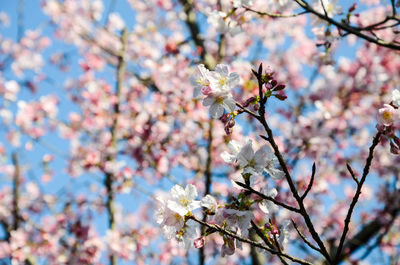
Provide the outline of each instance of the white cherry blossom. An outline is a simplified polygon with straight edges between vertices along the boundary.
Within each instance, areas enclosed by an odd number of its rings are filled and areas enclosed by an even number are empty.
[[[236,8],[242,7],[243,5],[245,6],[249,6],[253,5],[253,0],[234,0],[233,2],[233,6]]]
[[[400,91],[396,89],[392,91],[392,97],[393,105],[397,107],[400,107]]]
[[[190,80],[191,84],[194,88],[193,97],[197,98],[197,97],[201,96],[202,89],[209,86],[210,82],[208,81],[207,76],[209,72],[209,70],[205,68],[204,64],[202,64],[198,65],[198,67],[200,74],[195,74],[190,77]]]
[[[267,163],[267,155],[268,155],[267,151],[266,146],[262,146],[260,149],[255,152],[254,151],[252,146],[252,142],[250,139],[242,148],[238,155],[237,160],[240,166],[244,168],[243,174],[261,174],[263,171]]]
[[[222,34],[229,33],[232,35],[234,35],[242,31],[240,27],[236,21],[232,20],[228,17],[226,13],[219,11],[214,10],[208,14],[208,16],[207,20],[209,24],[216,28],[216,31]]]
[[[155,199],[158,201],[159,207],[156,212],[155,217],[157,223],[162,227],[164,234],[164,235],[167,239],[171,239],[175,236],[176,232],[181,230],[184,224],[184,220],[182,216],[166,207],[166,200],[162,198],[159,197]]]
[[[264,154],[266,157],[265,171],[274,179],[276,180],[280,179],[284,177],[284,172],[283,172],[275,167],[280,164],[279,163],[278,160],[275,155],[272,151],[270,147],[266,146],[265,147],[265,152]]]
[[[188,184],[185,189],[181,186],[179,185],[175,185],[171,190],[170,194],[170,198],[167,202],[167,207],[171,210],[177,213],[182,216],[186,215],[187,213],[196,209],[200,207],[200,201],[194,200],[197,196],[197,190],[195,186],[191,184]]]
[[[230,151],[230,153],[226,151],[225,151],[221,154],[221,158],[227,163],[232,163],[236,160],[241,148],[240,144],[236,141],[235,140],[231,140],[228,144],[228,147]]]
[[[272,211],[276,211],[277,207],[275,204],[268,200],[263,200],[259,203],[259,207],[264,213],[268,214]],[[276,197],[278,193],[276,189],[274,188],[269,189],[267,186],[263,189],[262,193],[267,196],[273,198],[275,198]]]
[[[207,208],[209,211],[214,212],[215,212],[217,208],[217,204],[216,199],[212,196],[208,194],[203,198],[201,200],[201,206]]]
[[[220,118],[223,114],[225,109],[228,112],[233,112],[236,106],[236,101],[235,101],[230,93],[222,92],[219,93],[214,93],[209,95],[204,99],[203,104],[205,106],[210,106],[210,107],[209,111],[211,116],[215,118]]]
[[[251,211],[247,211],[243,210],[241,211],[234,209],[223,209],[218,212],[218,213],[215,219],[216,223],[221,225],[225,223],[227,225],[227,229],[232,231],[236,231],[238,235],[240,235],[246,237],[248,236],[248,228],[253,217],[253,213]]]
[[[223,64],[219,64],[215,67],[214,71],[210,71],[207,75],[210,83],[210,87],[212,88],[213,92],[228,92],[237,85],[239,84],[240,80],[240,78],[238,74],[234,72],[233,73],[229,73],[229,69],[227,65]]]

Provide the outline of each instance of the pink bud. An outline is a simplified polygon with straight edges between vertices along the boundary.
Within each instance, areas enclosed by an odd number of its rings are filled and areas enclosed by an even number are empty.
[[[205,242],[205,237],[203,236],[201,237],[200,237],[194,240],[194,244],[195,248],[200,248],[204,246]]]
[[[247,107],[251,104],[251,103],[255,101],[256,98],[253,96],[251,97],[245,101],[244,105],[242,106]]]
[[[225,126],[224,130],[225,128],[225,133],[228,135],[232,133],[233,131],[231,127]]]
[[[222,114],[224,115],[220,118],[223,123],[226,124],[228,121],[230,117],[230,113],[224,113],[226,114]]]
[[[274,95],[277,99],[282,100],[282,101],[287,99],[287,96],[283,93],[279,93],[281,94],[276,94]]]
[[[202,94],[206,96],[210,95],[212,92],[211,88],[208,86],[207,87],[203,87],[201,90]]]
[[[349,13],[353,12],[357,7],[357,5],[358,4],[354,3],[353,4],[348,10]]]

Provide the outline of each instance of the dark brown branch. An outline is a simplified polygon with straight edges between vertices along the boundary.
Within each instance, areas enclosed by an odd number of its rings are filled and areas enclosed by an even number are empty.
[[[349,256],[361,247],[368,243],[370,239],[372,239],[381,229],[387,225],[385,221],[383,221],[381,215],[362,227],[360,231],[345,243],[341,254],[339,259],[336,264],[338,264],[347,257]],[[393,221],[395,217],[396,217],[400,210],[398,207],[389,212],[390,215]],[[387,212],[387,209],[386,210],[383,212]],[[389,208],[388,205],[386,208]]]
[[[321,250],[317,247],[312,244],[306,237],[306,236],[301,233],[297,225],[294,221],[293,218],[291,221],[295,229],[299,235],[302,240],[311,248],[319,252],[321,252]]]
[[[247,113],[257,119],[259,119],[259,116],[255,113],[249,110],[244,107],[239,103],[236,103],[236,106],[240,108],[243,112]]]
[[[183,7],[183,10],[186,15],[185,23],[189,29],[192,39],[196,46],[200,48],[201,49],[200,56],[202,62],[204,62],[205,66],[210,69],[214,68],[214,67],[216,63],[214,57],[206,51],[204,43],[204,39],[202,37],[200,33],[200,29],[197,23],[196,14],[194,9],[193,0],[179,0]]]
[[[314,161],[312,168],[312,173],[311,178],[306,190],[302,196],[301,195],[301,200],[304,200],[311,189],[313,184],[316,170],[315,162]]]
[[[269,197],[262,193],[255,190],[249,186],[243,183],[239,182],[236,181],[235,183],[240,186],[244,188],[248,191],[255,194],[263,199],[268,200],[279,206],[280,206],[288,210],[293,212],[300,213],[300,211],[299,209],[281,202],[271,197]]]
[[[329,17],[324,14],[322,14],[313,9],[310,5],[302,0],[292,0],[294,1],[306,11],[315,15],[321,19],[329,23],[350,34],[352,34],[361,38],[367,41],[378,45],[384,47],[389,48],[395,50],[400,50],[400,46],[392,43],[386,42],[382,40],[374,38],[361,32],[360,30],[342,22],[339,22]]]
[[[290,18],[295,17],[308,13],[308,11],[304,11],[299,13],[293,14],[286,14],[274,13],[259,11],[252,9],[249,7],[244,6],[244,8],[248,11],[253,12],[261,16],[268,16],[274,18]]]
[[[13,221],[12,230],[17,230],[19,226],[20,218],[19,208],[19,204],[20,190],[19,192],[21,181],[21,175],[19,161],[18,157],[16,152],[12,152],[12,161],[14,166],[13,187],[13,207],[12,211]]]
[[[293,257],[283,252],[281,253],[275,250],[265,246],[261,243],[239,236],[231,231],[227,230],[216,224],[210,224],[206,222],[204,222],[198,219],[193,216],[188,217],[188,218],[193,220],[206,227],[219,232],[223,234],[227,235],[240,241],[265,250],[271,253],[272,254],[281,256],[290,260],[297,263],[305,265],[313,265],[310,262]]]
[[[269,248],[274,249],[276,248],[280,254],[281,252],[282,254],[282,250],[277,240],[276,241],[276,237],[274,234],[275,248],[261,230],[254,222],[252,219],[251,223],[251,226],[257,234],[264,242]],[[281,261],[283,264],[288,265],[288,264],[284,258],[282,256],[278,255],[278,257]]]
[[[299,195],[296,187],[294,183],[285,161],[280,151],[278,146],[275,141],[272,131],[269,126],[265,118],[265,104],[267,100],[264,95],[262,89],[263,84],[262,77],[262,66],[260,65],[258,72],[253,72],[256,76],[258,81],[260,102],[259,115],[258,119],[261,124],[264,128],[267,134],[267,137],[262,137],[269,142],[272,147],[281,167],[285,175],[286,180],[289,186],[291,192],[298,204],[300,212],[311,235],[314,240],[318,245],[321,251],[320,253],[324,256],[326,260],[330,263],[331,259],[329,254],[325,246],[320,237],[316,231],[310,217],[305,208],[303,201]]]
[[[357,189],[351,203],[345,219],[344,227],[336,253],[335,259],[335,263],[339,261],[340,257],[343,247],[346,236],[349,229],[349,226],[351,219],[352,214],[355,207],[361,194],[362,188],[368,174],[372,161],[375,147],[377,146],[380,140],[381,132],[378,132],[375,136],[373,140],[373,142],[369,149],[369,153],[364,167],[362,176],[360,180],[357,184]]]
[[[350,165],[351,164],[346,164],[348,170],[353,180],[356,182],[357,186],[360,184],[360,183],[356,176],[355,175],[355,174]]]

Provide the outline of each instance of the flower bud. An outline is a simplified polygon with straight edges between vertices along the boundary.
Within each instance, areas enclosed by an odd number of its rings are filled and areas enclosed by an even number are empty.
[[[283,84],[279,84],[272,90],[277,91],[279,91],[284,89],[285,87],[285,85]]]
[[[255,101],[257,99],[253,96],[251,97],[245,101],[246,102],[242,105],[245,107],[248,107],[251,103]]]
[[[222,115],[220,119],[225,125],[229,120],[230,116],[230,113],[225,113],[227,114]]]
[[[357,5],[358,4],[354,3],[353,4],[348,10],[349,13],[353,12],[357,7]]]
[[[195,248],[200,248],[204,246],[205,242],[205,237],[203,236],[200,237],[194,240],[194,244]]]
[[[274,96],[278,99],[283,101],[287,99],[287,96],[283,93],[279,93],[281,94],[275,94]]]

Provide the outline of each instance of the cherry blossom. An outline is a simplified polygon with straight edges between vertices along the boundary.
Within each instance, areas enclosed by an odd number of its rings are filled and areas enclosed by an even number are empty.
[[[183,216],[192,211],[200,207],[200,201],[194,200],[197,196],[197,190],[195,186],[191,184],[188,184],[184,190],[182,186],[176,185],[171,189],[170,198],[167,202],[167,207],[171,210]]]
[[[399,117],[398,112],[397,110],[390,105],[386,104],[385,103],[384,107],[379,109],[378,111],[377,120],[379,125],[389,126],[393,124],[394,121],[398,120]]]

